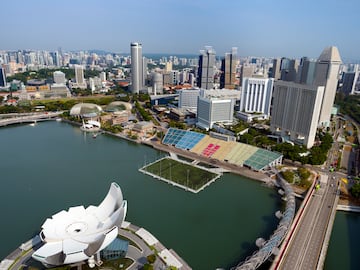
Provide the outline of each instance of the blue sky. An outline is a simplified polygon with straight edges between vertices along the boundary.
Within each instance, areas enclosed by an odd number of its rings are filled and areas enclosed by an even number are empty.
[[[143,53],[183,53],[196,54],[206,45],[212,45],[219,56],[233,47],[238,47],[238,55],[243,56],[279,56],[296,57],[307,56],[316,58],[326,46],[334,45],[338,47],[341,55],[345,59],[360,59],[359,46],[360,42],[358,13],[360,9],[360,1],[356,0],[296,0],[144,0],[63,0],[59,1],[39,0],[1,0],[1,10],[2,34],[0,40],[0,50],[33,49],[56,50],[59,46],[66,50],[102,49],[117,52],[129,53],[129,42],[136,41],[143,43]]]

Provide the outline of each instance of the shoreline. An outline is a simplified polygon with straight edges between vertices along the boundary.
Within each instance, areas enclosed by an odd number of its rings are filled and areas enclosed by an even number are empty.
[[[232,173],[254,180],[266,183],[273,180],[268,176],[263,173],[259,172],[253,171],[245,167],[240,167],[237,165],[227,163],[217,160],[204,157],[191,152],[176,148],[172,146],[164,145],[159,142],[134,140],[123,135],[117,134],[101,129],[100,129],[103,133],[122,139],[135,143],[145,145],[157,150],[168,153],[168,154],[173,153],[177,154],[177,155],[211,165],[217,167],[225,169]],[[81,126],[81,123],[76,122],[66,119],[62,118],[63,121],[67,123],[76,125],[77,126]]]
[[[232,173],[248,178],[252,180],[259,181],[266,184],[274,180],[270,178],[270,177],[263,173],[253,171],[247,168],[227,163],[217,160],[204,157],[191,152],[176,148],[172,146],[164,145],[157,141],[145,141],[135,140],[121,134],[117,134],[101,129],[99,130],[104,133],[111,136],[126,140],[133,143],[146,145],[152,147],[152,148],[169,154],[173,152],[174,153],[180,156],[208,164],[214,166],[225,169]],[[354,200],[350,198],[343,198],[340,196],[338,205],[351,206],[360,206],[360,202],[354,202]],[[81,126],[81,123],[69,120],[60,116],[59,116],[63,122],[73,125],[77,126]],[[304,196],[303,194],[308,191],[303,189],[301,194],[295,186],[291,186],[296,188],[294,188],[294,193],[300,198]],[[54,121],[56,119],[49,119]]]

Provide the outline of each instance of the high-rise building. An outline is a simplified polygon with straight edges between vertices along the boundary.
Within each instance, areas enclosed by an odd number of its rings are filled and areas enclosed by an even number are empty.
[[[100,78],[102,82],[105,82],[106,80],[106,71],[105,73],[104,71],[100,73]]]
[[[352,94],[358,94],[360,90],[360,84],[359,78],[360,69],[359,71],[359,66],[358,64],[353,66],[352,70],[348,70],[348,71],[343,73],[341,81],[342,81],[341,92],[347,95]]]
[[[224,123],[231,124],[233,121],[234,105],[234,101],[231,99],[223,99],[207,97],[203,97],[199,96],[198,98],[197,111],[197,120],[196,125],[202,128],[207,130],[212,128],[214,123]]]
[[[142,48],[142,44],[137,42],[133,42],[132,44],[131,42],[131,75],[132,83],[131,90],[132,88],[132,93],[139,93],[141,89],[142,91],[143,85],[143,77],[144,79],[143,72],[143,65]]]
[[[6,87],[6,76],[5,69],[2,67],[0,67],[0,87]]]
[[[172,62],[169,61],[165,63],[165,72],[170,72],[172,69]]]
[[[240,112],[249,113],[258,113],[263,114],[264,117],[267,118],[270,116],[270,110],[271,100],[273,88],[274,79],[264,78],[244,78],[241,95],[240,104]]]
[[[306,57],[302,57],[300,61],[300,64],[298,72],[298,76],[297,82],[301,83],[302,84],[313,84],[314,80],[315,73],[316,67],[316,61],[310,60],[310,59]]]
[[[178,91],[179,95],[179,99],[178,106],[179,109],[196,109],[197,107],[197,100],[200,94],[200,89],[184,89]]]
[[[294,82],[296,81],[299,64],[298,60],[294,59],[282,58],[281,63],[281,71],[280,80]]]
[[[237,48],[233,46],[231,53],[226,53],[224,59],[222,59],[221,70],[220,84],[220,88],[233,89],[235,89],[236,77],[236,72],[237,52]]]
[[[85,83],[84,76],[83,66],[79,65],[75,65],[75,79],[76,83],[80,85],[80,84],[84,84]]]
[[[84,78],[84,73],[83,66],[81,65],[75,65],[75,84],[73,84],[73,87],[78,88],[85,89],[87,86],[86,82]]]
[[[270,130],[274,133],[282,137],[286,140],[290,140],[304,145],[309,148],[313,146],[315,138],[324,90],[324,86],[320,86],[300,84],[278,80],[274,82],[273,100],[270,125]]]
[[[66,82],[65,74],[63,72],[59,71],[55,71],[53,74],[53,77],[54,83],[59,84],[65,84]]]
[[[315,74],[314,85],[319,86],[325,86],[322,103],[321,110],[319,118],[319,126],[328,127],[330,123],[330,118],[338,83],[339,70],[341,62],[340,54],[337,47],[332,46],[324,49],[317,61]]]
[[[152,92],[154,95],[158,94],[162,94],[163,92],[163,75],[159,73],[155,72],[153,72],[152,75]]]
[[[279,80],[281,75],[281,59],[279,58],[277,58],[273,60],[273,63],[272,72],[270,76],[270,77],[276,79],[274,80]]]
[[[198,83],[197,83],[200,88],[207,89],[213,89],[214,85],[214,80],[215,58],[215,52],[210,45],[204,48],[206,49],[200,51],[199,61],[198,74]]]
[[[247,65],[243,64],[241,67],[240,76],[240,85],[242,85],[244,78],[251,77],[254,75],[256,66],[254,65]]]

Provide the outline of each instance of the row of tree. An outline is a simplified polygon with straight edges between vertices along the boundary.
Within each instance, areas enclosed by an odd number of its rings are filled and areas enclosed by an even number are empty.
[[[360,123],[360,105],[359,107],[360,101],[360,96],[356,95],[346,95],[340,92],[336,94],[335,104],[337,104],[340,108],[340,112],[344,114],[344,115],[348,115],[352,118],[358,123]]]
[[[305,146],[299,145],[293,145],[289,143],[283,143],[277,144],[272,147],[272,150],[279,152],[283,154],[285,159],[289,159],[294,161],[298,161],[303,164],[320,165],[326,161],[328,152],[332,145],[333,140],[332,136],[328,133],[318,133],[318,141],[320,141],[320,144],[315,146],[308,150]]]
[[[69,80],[73,78],[75,78],[75,73],[74,69],[70,68],[59,68],[55,69],[41,69],[37,71],[26,71],[21,73],[17,73],[11,76],[7,76],[7,81],[10,82],[13,80],[19,80],[26,84],[28,80],[33,79],[41,79],[50,80],[50,82],[53,78],[53,73],[56,71],[60,71],[64,73],[67,80]],[[99,76],[100,72],[101,71],[95,70],[91,70],[85,69],[84,72],[84,77],[87,78],[98,76]]]

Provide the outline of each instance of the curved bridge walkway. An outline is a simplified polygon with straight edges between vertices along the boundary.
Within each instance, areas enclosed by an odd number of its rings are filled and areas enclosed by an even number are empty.
[[[267,241],[265,241],[257,251],[253,255],[249,257],[244,261],[240,263],[235,267],[232,268],[232,270],[256,269],[263,263],[273,254],[278,254],[278,248],[290,229],[295,213],[295,197],[292,189],[290,185],[283,179],[278,175],[278,183],[283,190],[284,191],[279,194],[283,193],[285,198],[286,204],[285,211],[281,214],[281,219],[276,229]]]

